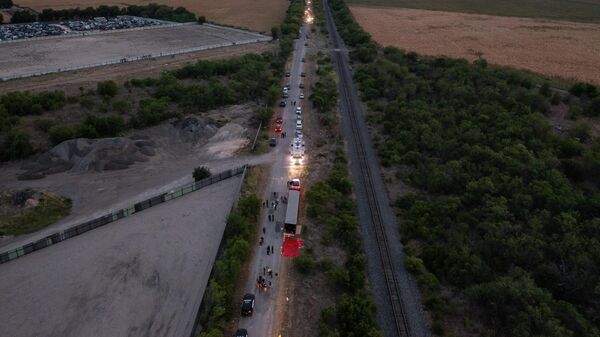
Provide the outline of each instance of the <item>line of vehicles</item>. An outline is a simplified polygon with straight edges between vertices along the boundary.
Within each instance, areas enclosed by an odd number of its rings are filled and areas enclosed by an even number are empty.
[[[299,178],[294,178],[287,182],[287,194],[282,201],[287,204],[283,229],[284,229],[284,239],[300,234],[302,226],[298,222],[298,217],[300,198],[301,184]],[[302,112],[302,108],[299,103],[306,97],[302,91],[298,95],[298,100],[290,102],[294,107],[293,111],[295,116],[294,133],[293,139],[291,140],[289,153],[291,162],[296,165],[300,165],[304,163],[305,151],[305,146],[303,133]],[[246,293],[242,299],[241,308],[241,316],[248,317],[253,315],[256,301],[256,296],[251,293]],[[282,114],[275,117],[273,129],[276,134],[283,139],[287,137],[284,127],[284,120]],[[279,106],[284,109],[288,103],[286,99],[290,98],[290,93],[291,85],[289,83],[282,88],[282,99]],[[247,329],[240,328],[236,332],[235,337],[248,337]],[[270,138],[269,146],[277,146],[277,138]],[[299,89],[304,89],[304,83],[300,82],[298,85]],[[300,72],[301,79],[306,77],[306,72]],[[291,73],[288,70],[285,74],[286,77],[291,77]],[[305,58],[301,58],[301,62],[305,63]],[[301,38],[302,30],[297,37]]]

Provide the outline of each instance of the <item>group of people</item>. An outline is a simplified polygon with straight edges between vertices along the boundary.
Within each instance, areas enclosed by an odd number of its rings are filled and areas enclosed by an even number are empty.
[[[271,287],[272,287],[272,281],[273,277],[277,278],[278,274],[279,273],[274,273],[272,269],[267,266],[266,266],[264,267],[263,268],[263,275],[259,275],[256,281],[256,287],[265,292]],[[267,276],[272,280],[267,280],[266,276]]]

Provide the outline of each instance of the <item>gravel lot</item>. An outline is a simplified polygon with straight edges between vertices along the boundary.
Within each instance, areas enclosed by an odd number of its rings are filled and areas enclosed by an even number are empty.
[[[34,41],[26,41],[4,44],[0,48],[0,77],[6,77],[35,72],[52,71],[72,67],[77,67],[122,59],[122,58],[172,52],[186,49],[232,42],[238,43],[256,39],[257,35],[253,33],[213,27],[202,25],[183,25],[179,26],[84,36]]]
[[[178,199],[158,206],[38,252],[0,266],[0,316],[4,318],[0,335],[13,337],[38,336],[97,336],[188,336],[207,282],[224,229],[224,223],[238,189],[241,177],[237,176]]]

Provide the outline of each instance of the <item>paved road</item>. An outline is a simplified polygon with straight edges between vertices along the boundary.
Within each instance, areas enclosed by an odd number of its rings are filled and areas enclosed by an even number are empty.
[[[265,237],[265,243],[262,247],[257,245],[258,252],[251,262],[250,273],[246,286],[247,292],[256,294],[255,314],[251,317],[242,317],[239,326],[248,330],[249,336],[278,336],[282,319],[281,315],[286,301],[281,298],[280,279],[274,277],[271,281],[273,286],[268,292],[260,292],[255,286],[257,277],[263,274],[263,267],[268,266],[275,272],[279,272],[282,266],[281,247],[283,234],[276,223],[268,221],[268,214],[274,214],[277,222],[283,222],[285,215],[285,204],[280,203],[276,210],[263,208],[260,220],[265,228],[265,234],[259,234]],[[291,76],[285,78],[291,86],[287,105],[284,109],[283,117],[284,121],[283,128],[287,135],[285,139],[277,138],[278,143],[274,152],[275,156],[266,190],[266,194],[262,199],[269,199],[270,204],[273,200],[273,192],[277,192],[277,196],[286,195],[287,187],[287,181],[292,178],[302,176],[306,165],[297,165],[290,163],[289,148],[294,135],[295,125],[296,120],[293,101],[304,109],[304,103],[309,101],[298,99],[300,91],[307,94],[307,88],[300,90],[299,85],[302,81],[301,73],[304,65],[302,61],[306,53],[303,36],[308,29],[306,25],[302,27],[301,39],[296,40],[290,71]],[[273,246],[276,254],[266,255],[266,245]]]
[[[368,262],[369,284],[373,292],[378,305],[377,317],[378,322],[386,337],[398,337],[388,291],[379,254],[377,239],[372,223],[371,210],[367,198],[366,184],[360,167],[357,149],[358,144],[354,141],[348,103],[352,102],[352,106],[359,117],[357,127],[363,144],[368,167],[372,175],[375,192],[375,198],[380,208],[380,214],[384,227],[384,231],[390,246],[390,255],[395,258],[392,267],[399,281],[402,301],[412,337],[431,336],[422,307],[419,290],[414,279],[406,269],[404,265],[404,255],[399,233],[397,219],[390,205],[389,199],[382,179],[377,157],[372,143],[353,81],[347,49],[338,33],[329,9],[327,0],[324,1],[330,35],[333,42],[333,49],[332,54],[340,80],[338,85],[341,99],[342,123],[343,134],[348,144],[351,174],[356,192],[360,227],[363,238],[364,249]]]
[[[161,336],[186,337],[191,334],[196,313],[203,295],[223,233],[225,222],[240,184],[240,175],[103,227],[0,266],[0,337],[78,337]]]

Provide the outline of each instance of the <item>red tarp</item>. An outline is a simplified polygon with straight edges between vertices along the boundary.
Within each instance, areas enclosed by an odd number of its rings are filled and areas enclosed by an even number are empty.
[[[283,243],[282,256],[287,257],[297,257],[299,253],[299,249],[303,246],[303,240],[299,239],[287,238],[286,237]]]

